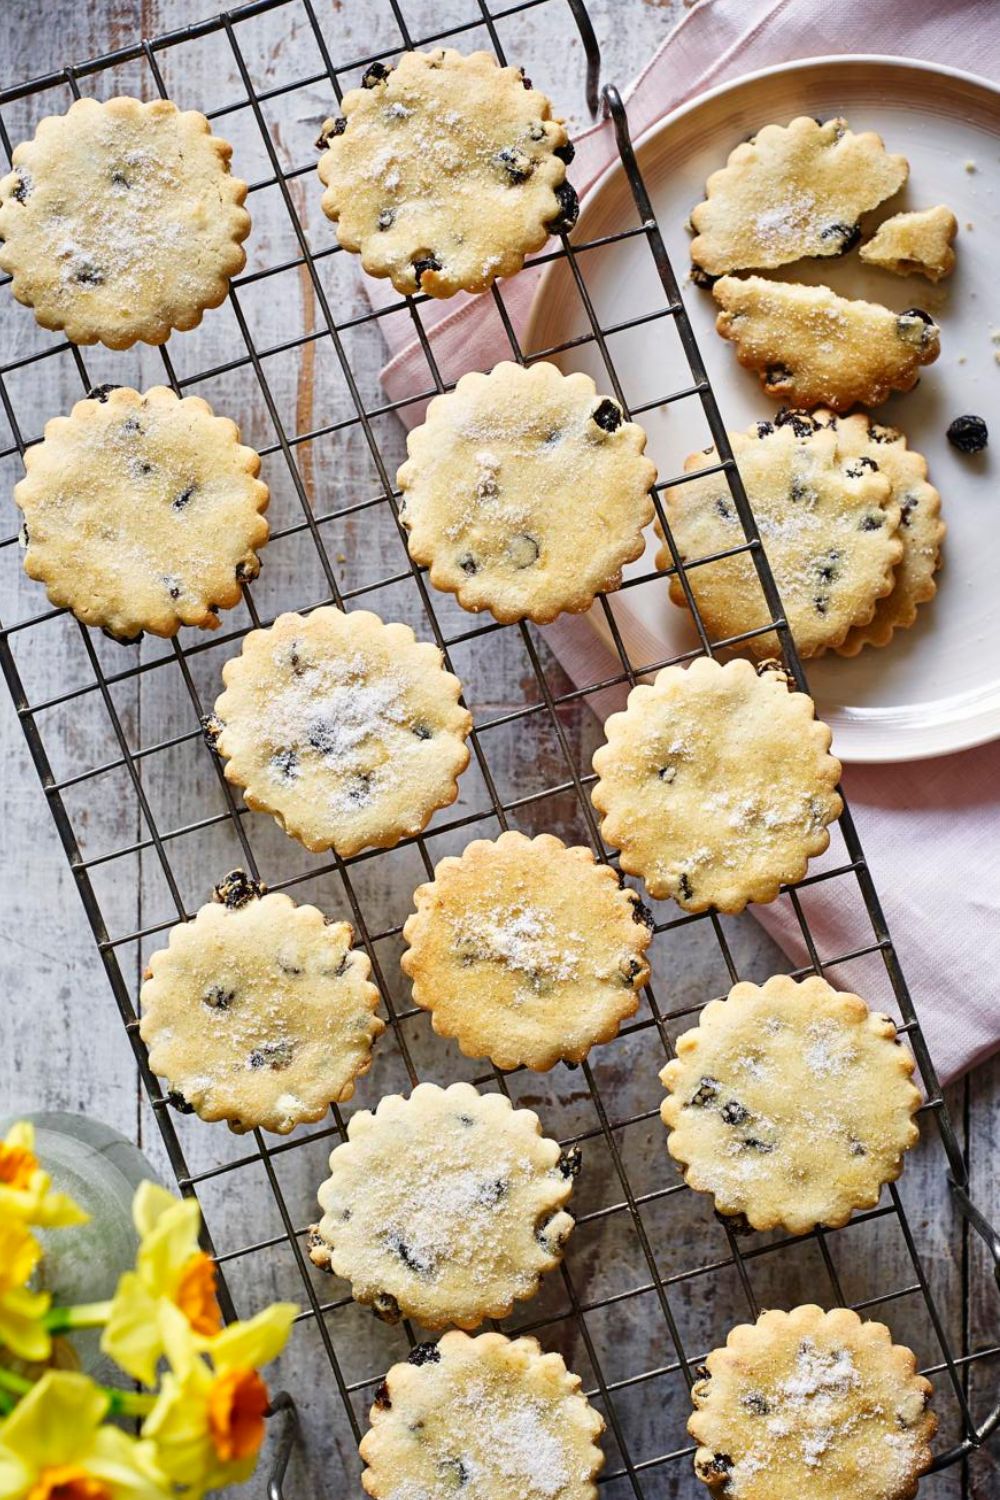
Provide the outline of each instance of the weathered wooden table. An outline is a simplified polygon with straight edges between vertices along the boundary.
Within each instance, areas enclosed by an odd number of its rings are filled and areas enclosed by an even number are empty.
[[[135,1138],[169,1181],[169,1169],[64,856],[6,695],[0,697],[4,941],[0,945],[0,1109],[78,1109]],[[210,0],[6,1],[0,35],[0,82],[11,83],[198,19],[211,12]],[[963,1354],[997,1339],[997,1303],[980,1246],[953,1216],[941,1152],[929,1138],[910,1160],[900,1188],[957,1348]],[[298,1334],[278,1376],[301,1402],[305,1440],[289,1471],[287,1495],[332,1500],[359,1492],[352,1440],[313,1320]],[[545,5],[506,23],[507,48],[577,123],[586,122],[582,53],[558,5]],[[682,12],[678,0],[590,0],[608,79],[627,82]],[[312,430],[341,406],[345,395],[324,343],[318,340],[268,362],[270,387],[288,430]],[[949,1091],[980,1206],[998,1218],[998,1061]],[[567,1257],[574,1282],[592,1302],[618,1295],[642,1278],[624,1214],[596,1218],[578,1229]],[[220,1252],[282,1234],[259,1164],[201,1184]],[[462,654],[459,667],[477,717],[519,707],[533,681],[516,634],[504,632]],[[686,1394],[675,1376],[620,1389],[615,1403],[635,1461],[682,1443]],[[873,1297],[906,1281],[903,1245],[876,1221],[838,1235],[830,1249],[848,1299]],[[191,741],[144,763],[143,788],[161,826],[173,827],[199,815],[199,798],[215,788],[203,754]],[[115,705],[133,744],[153,745],[190,723],[190,706],[174,671],[152,670],[123,684]],[[309,501],[326,512],[373,488],[370,460],[354,433],[300,449],[300,470]],[[115,930],[125,934],[171,916],[156,858],[147,850],[110,864],[99,894]],[[328,541],[345,590],[390,573],[400,562],[397,531],[383,507],[347,517]],[[33,702],[60,693],[88,670],[74,623],[62,617],[20,641],[19,663]],[[591,1316],[619,1351],[609,1380],[668,1362],[651,1298],[625,1296]],[[746,1313],[731,1268],[686,1282],[675,1305],[689,1349],[705,1349]],[[262,18],[248,46],[258,89],[317,71],[310,31],[281,11]],[[317,320],[314,290],[301,267],[243,299],[257,342],[269,347]],[[542,716],[501,729],[491,754],[510,791],[558,781],[559,750]],[[710,1259],[712,1220],[701,1200],[685,1192],[647,1220],[664,1274]],[[712,935],[699,924],[676,932],[659,985],[693,1006],[725,987]],[[115,795],[114,782],[71,806],[86,857],[128,846],[144,835],[133,797]],[[384,0],[324,0],[315,7],[337,56],[349,58],[394,45]],[[93,694],[45,727],[58,777],[107,759],[107,718]],[[823,1294],[824,1276],[814,1236],[787,1253],[754,1261],[754,1289],[760,1302],[786,1306]],[[167,68],[166,85],[181,105],[208,108],[240,93],[231,54],[208,42],[186,50],[183,67]],[[314,561],[292,536],[268,549],[258,597],[262,616],[321,596]],[[80,395],[79,375],[67,358],[24,367],[15,392],[27,436]],[[399,1354],[399,1337],[347,1306],[330,1323],[347,1380],[361,1380]],[[518,1079],[518,1102],[539,1106],[554,1135],[586,1129],[588,1097],[574,1073],[560,1068],[543,1081]],[[278,1295],[302,1296],[286,1245],[227,1265],[241,1312]],[[387,929],[402,921],[422,868],[405,854],[377,861],[375,878],[358,882],[372,920]],[[270,432],[254,384],[234,368],[198,391],[240,422],[248,441],[267,444]],[[171,850],[190,910],[240,854],[222,827],[206,868],[205,841]],[[168,346],[179,373],[224,363],[232,347],[232,322],[222,309]],[[280,1159],[280,1188],[294,1224],[308,1224],[327,1149],[323,1142]],[[988,1451],[921,1487],[933,1500],[1000,1497],[1000,1465]],[[671,1172],[655,1117],[621,1133],[618,1146],[640,1192]],[[330,90],[320,82],[295,94],[274,134],[293,161],[331,108]],[[595,1066],[620,1118],[649,1106],[632,1067],[644,1041],[641,1034]],[[157,351],[138,349],[124,355],[86,351],[91,378],[148,385],[164,378]],[[788,966],[749,917],[726,925],[742,973],[756,978]],[[21,572],[16,548],[0,552],[0,613],[6,622],[39,612],[39,591]],[[179,1126],[193,1168],[205,1172],[245,1150],[222,1129],[193,1120]],[[414,1021],[410,1043],[426,1077],[472,1077],[476,1071]],[[287,219],[256,196],[250,266],[289,251]],[[5,293],[0,306],[4,358],[43,347],[32,318]],[[407,0],[403,7],[417,35],[443,29],[475,8],[461,0]],[[896,1333],[929,1360],[936,1356],[919,1300],[910,1297],[885,1309]],[[374,325],[357,329],[349,353],[370,401],[385,352]],[[328,290],[345,318],[366,307],[356,264],[336,256]],[[649,1470],[642,1480],[648,1497],[701,1494],[686,1461]],[[388,1046],[358,1097],[364,1105],[408,1084],[397,1050]],[[314,245],[328,242],[315,180],[306,173],[292,180],[296,206]],[[259,131],[235,115],[222,129],[236,143],[236,170],[263,176]],[[587,708],[575,703],[560,713],[563,729],[582,763],[599,739],[599,726]],[[577,1208],[605,1200],[610,1163],[596,1146],[578,1191]],[[260,819],[253,833],[273,872],[288,869],[286,839]],[[9,459],[0,465],[0,535],[17,526],[10,491],[20,467]],[[196,660],[197,688],[211,702],[223,653],[209,650]],[[995,1361],[970,1370],[970,1396],[984,1406],[1000,1372]],[[140,63],[116,70],[114,88],[150,93],[150,74]],[[288,520],[294,500],[271,464],[272,521]],[[585,1354],[558,1322],[542,1334],[582,1370]],[[546,803],[546,827],[577,835],[570,796],[564,810]],[[331,908],[341,897],[329,880],[296,892]],[[387,453],[402,455],[402,432],[391,415],[378,435]],[[410,619],[389,588],[364,604]],[[568,686],[542,642],[538,650],[554,691]],[[136,985],[146,953],[134,945],[124,949]],[[113,672],[120,648],[101,640],[99,658]],[[382,957],[396,990],[397,937]],[[559,1292],[547,1287],[532,1314],[554,1307]],[[23,123],[15,106],[5,120],[14,141]],[[609,1498],[634,1493],[621,1479],[603,1491]],[[157,661],[163,645],[143,643],[143,660]]]

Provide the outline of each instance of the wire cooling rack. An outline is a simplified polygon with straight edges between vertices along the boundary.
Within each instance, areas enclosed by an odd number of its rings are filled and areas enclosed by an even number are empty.
[[[477,714],[472,740],[478,787],[468,811],[444,810],[423,836],[407,841],[422,879],[433,873],[432,842],[494,833],[522,819],[567,823],[606,859],[588,792],[594,778],[576,753],[566,713],[667,663],[629,661],[610,599],[600,603],[620,665],[611,677],[565,691],[551,687],[541,636],[531,626],[473,623],[433,591],[406,551],[382,419],[447,388],[422,320],[426,297],[401,298],[339,322],[326,263],[354,266],[328,231],[317,249],[304,228],[297,179],[314,188],[315,158],[291,162],[270,108],[307,90],[321,96],[328,112],[371,63],[412,47],[452,42],[464,50],[486,45],[506,62],[502,31],[514,18],[545,3],[558,6],[586,61],[588,103],[610,118],[636,209],[636,223],[588,244],[565,234],[531,264],[565,259],[590,327],[558,348],[522,351],[500,286],[491,297],[514,359],[556,358],[583,344],[597,345],[613,394],[629,410],[610,352],[614,336],[641,325],[650,339],[673,327],[691,372],[688,385],[632,408],[631,415],[677,403],[695,403],[718,454],[746,533],[745,550],[753,560],[771,617],[780,638],[787,668],[800,688],[805,680],[632,147],[622,99],[611,85],[599,94],[600,52],[582,0],[527,0],[505,6],[473,0],[431,12],[458,16],[448,30],[411,34],[402,0],[369,5],[378,51],[337,61],[313,0],[256,0],[215,18],[0,92],[2,148],[86,90],[104,97],[117,89],[123,65],[139,68],[138,92],[168,94],[168,59],[200,41],[219,47],[219,76],[235,73],[243,92],[227,102],[194,101],[230,135],[240,119],[256,137],[263,172],[251,185],[250,208],[273,194],[287,237],[235,281],[229,303],[235,342],[232,358],[182,370],[186,334],[160,349],[161,375],[179,394],[243,372],[274,436],[261,448],[273,492],[275,466],[285,474],[295,513],[273,531],[259,583],[246,587],[239,629],[227,621],[217,636],[113,647],[29,593],[30,613],[0,629],[0,661],[88,916],[179,1187],[202,1200],[207,1245],[218,1256],[224,1314],[238,1314],[230,1280],[237,1265],[277,1253],[305,1303],[299,1326],[313,1324],[352,1444],[363,1433],[365,1409],[390,1357],[380,1343],[362,1373],[346,1368],[344,1320],[358,1312],[347,1295],[327,1301],[303,1247],[313,1201],[291,1203],[282,1179],[289,1155],[344,1139],[345,1116],[335,1107],[329,1124],[275,1142],[255,1132],[227,1157],[215,1128],[175,1117],[147,1063],[136,1014],[136,975],[172,923],[189,917],[224,871],[205,854],[205,882],[190,902],[176,869],[178,849],[228,829],[246,869],[275,888],[338,880],[385,999],[391,1031],[377,1047],[374,1078],[379,1093],[381,1058],[394,1039],[407,1088],[422,1071],[406,1025],[420,1013],[398,996],[381,952],[402,926],[375,922],[371,892],[393,854],[387,850],[296,865],[304,853],[285,839],[260,853],[266,822],[238,807],[198,726],[212,698],[199,690],[199,659],[211,649],[234,655],[246,630],[272,621],[257,602],[279,539],[298,538],[314,549],[320,597],[299,594],[292,607],[348,606],[388,588],[403,588],[453,670],[459,647],[488,652],[498,631],[516,634],[530,670],[530,701],[499,714]],[[704,1283],[712,1300],[726,1274],[734,1286],[732,1323],[759,1314],[753,1271],[760,1258],[814,1248],[818,1300],[872,1311],[916,1302],[926,1325],[925,1369],[934,1376],[949,1444],[934,1466],[943,1469],[972,1452],[1000,1422],[1000,1405],[977,1415],[969,1396],[970,1367],[1000,1353],[995,1345],[968,1351],[967,1330],[950,1326],[896,1184],[851,1226],[882,1220],[902,1242],[906,1276],[876,1294],[847,1281],[836,1243],[853,1228],[792,1238],[749,1234],[736,1220],[713,1220],[658,1150],[656,1178],[639,1181],[627,1132],[656,1118],[656,1108],[617,1109],[602,1058],[638,1039],[652,1080],[698,1005],[661,1003],[651,984],[638,1017],[571,1077],[592,1123],[560,1133],[563,1143],[602,1151],[603,1179],[577,1216],[578,1227],[621,1223],[634,1260],[630,1284],[613,1292],[569,1259],[538,1300],[502,1325],[566,1348],[607,1421],[605,1493],[640,1496],[695,1493],[682,1404],[658,1425],[652,1450],[639,1451],[627,1403],[637,1391],[656,1403],[671,1378],[683,1398],[705,1353],[686,1330],[685,1299]],[[880,954],[901,1025],[916,1056],[926,1093],[922,1123],[937,1133],[960,1223],[980,1237],[1000,1282],[1000,1239],[969,1198],[967,1172],[850,813],[840,819],[843,854],[781,894],[793,907],[811,964],[799,974]],[[40,361],[67,360],[83,393],[115,373],[106,356],[40,334],[40,345],[0,365],[0,398],[11,434],[0,460],[16,461],[40,425],[29,398]],[[624,324],[601,319],[586,283],[586,251],[636,237],[648,246],[660,294],[656,308]],[[303,431],[285,419],[271,376],[273,358],[321,344],[342,381],[347,408],[334,421]],[[373,339],[385,317],[407,318],[426,358],[426,387],[391,403],[356,374],[356,337]],[[340,582],[331,522],[366,518],[374,507],[388,508],[399,535],[398,567],[349,589]],[[276,1232],[215,1251],[210,1189],[258,1165],[273,1199]],[[370,464],[372,494],[320,514],[303,476],[306,447],[325,438],[358,445]],[[197,818],[156,815],[147,769],[150,759],[183,748],[210,764],[211,810]],[[536,790],[506,792],[490,758],[490,733],[503,726],[525,734],[542,721],[560,774]],[[834,880],[862,901],[868,930],[850,952],[821,956],[808,926],[808,887]],[[30,698],[20,666],[28,639],[60,617],[76,632],[80,678],[41,698]],[[316,315],[313,324],[267,345],[256,332],[248,303],[263,282],[291,273],[305,280]],[[246,28],[269,11],[283,11],[311,66],[263,87],[247,59]],[[121,705],[121,692],[141,677],[177,671],[187,700],[181,723],[149,742]],[[130,879],[138,857],[161,876],[167,908],[122,931],[106,913],[101,877]],[[57,775],[48,730],[61,714],[81,715],[95,703],[110,752],[90,766]],[[137,811],[137,837],[108,851],[85,853],[87,813],[116,781]],[[725,988],[740,977],[728,926],[717,914],[679,915],[668,907],[656,911],[654,958],[696,923],[714,934]],[[268,1494],[278,1498],[296,1433],[295,1331],[274,1412],[283,1414]],[[704,1231],[685,1242],[687,1259],[665,1266],[652,1214],[675,1200],[688,1218],[702,1211]],[[558,1077],[473,1071],[473,1081],[520,1098],[527,1080],[547,1125]],[[639,1300],[660,1357],[616,1362],[615,1348]],[[701,645],[673,661],[737,645],[748,636],[710,641],[671,542],[672,568],[685,588]],[[209,1132],[222,1159],[196,1170],[188,1129]],[[393,1359],[419,1336],[404,1323]],[[643,571],[626,580],[627,589],[659,576]],[[0,542],[14,556],[17,536]]]

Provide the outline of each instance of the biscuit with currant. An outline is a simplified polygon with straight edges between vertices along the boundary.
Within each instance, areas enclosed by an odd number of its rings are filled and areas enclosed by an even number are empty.
[[[732,151],[725,166],[708,177],[705,199],[691,213],[693,279],[704,282],[732,271],[773,268],[807,257],[832,257],[848,252],[860,239],[859,217],[898,192],[908,177],[908,164],[904,157],[887,153],[880,137],[872,131],[855,134],[841,117],[823,121],[803,116],[792,120],[788,126],[767,125]]]
[[[655,513],[649,491],[656,478],[656,467],[644,454],[647,436],[639,425],[626,421],[618,402],[600,394],[585,373],[566,374],[545,361],[526,368],[504,361],[486,375],[474,371],[461,377],[454,391],[431,401],[424,423],[408,435],[408,458],[396,476],[402,495],[400,510],[412,559],[428,566],[433,586],[454,594],[466,610],[488,610],[502,623],[526,619],[547,624],[560,613],[587,610],[598,593],[620,587],[623,567],[644,552],[643,530]]]
[[[633,890],[622,886],[611,866],[597,863],[588,847],[570,847],[548,833],[531,839],[516,831],[505,831],[496,841],[478,840],[437,864],[432,881],[414,892],[415,911],[404,924],[403,970],[412,979],[414,1003],[430,1011],[435,1032],[455,1039],[467,1057],[489,1057],[498,1068],[528,1067],[543,1072],[560,1060],[579,1064],[595,1044],[610,1041],[639,1005],[638,991],[648,978],[649,917]]]
[[[370,1416],[371,1426],[360,1444],[363,1489],[378,1500],[449,1500],[463,1490],[482,1500],[597,1500],[596,1477],[605,1460],[598,1442],[606,1424],[580,1391],[581,1379],[569,1371],[559,1353],[543,1351],[533,1337],[510,1339],[494,1331],[474,1338],[453,1330],[434,1343],[416,1345],[405,1363],[394,1364],[377,1390]]]
[[[374,1112],[358,1111],[348,1125],[348,1139],[330,1154],[330,1175],[318,1192],[322,1218],[309,1234],[309,1253],[315,1264],[349,1280],[356,1300],[390,1323],[405,1315],[434,1330],[451,1323],[467,1329],[508,1314],[516,1301],[535,1295],[541,1275],[557,1265],[574,1221],[565,1210],[578,1158],[562,1157],[558,1143],[542,1135],[539,1117],[497,1093],[482,1094],[465,1082],[446,1088],[423,1082],[408,1096],[384,1096]]]
[[[696,1027],[678,1038],[675,1056],[659,1074],[669,1093],[661,1108],[670,1154],[681,1164],[688,1186],[711,1195],[720,1214],[742,1215],[754,1229],[804,1233],[818,1225],[841,1227],[856,1210],[875,1206],[885,1185],[901,1175],[904,1154],[919,1138],[914,1117],[922,1098],[912,1081],[914,1060],[898,1042],[891,1019],[873,1012],[857,995],[837,991],[817,975],[798,982],[787,976],[774,976],[760,986],[742,981],[702,1010]]]
[[[243,789],[247,806],[270,813],[286,832],[314,852],[332,849],[347,858],[366,847],[386,848],[422,831],[435,811],[454,802],[458,792],[457,779],[468,764],[471,715],[459,702],[462,684],[444,668],[442,652],[432,643],[418,641],[405,623],[385,623],[372,612],[321,607],[304,616],[290,612],[244,638],[241,655],[227,661],[222,671],[225,687],[205,728],[211,744],[226,761],[225,778]]]
[[[331,922],[313,905],[296,905],[285,893],[267,893],[241,871],[233,871],[193,919],[170,929],[167,947],[152,954],[141,993],[140,1033],[148,1049],[150,1069],[165,1080],[174,1102],[208,1121],[224,1119],[236,1133],[258,1128],[285,1134],[299,1124],[320,1119],[332,1105],[351,1098],[356,1078],[370,1069],[373,1043],[385,1027],[375,1013],[380,994],[370,980],[370,960],[353,946],[353,930],[347,922]]]
[[[672,897],[686,910],[738,913],[749,903],[775,900],[782,884],[802,879],[810,859],[826,850],[829,842],[828,825],[841,814],[843,802],[836,789],[842,767],[830,751],[830,728],[815,719],[813,701],[804,693],[789,691],[786,675],[776,670],[757,671],[745,658],[721,664],[703,656],[687,667],[666,667],[651,684],[639,684],[629,695],[626,710],[611,716],[605,724],[606,741],[592,759],[598,778],[592,794],[605,842],[619,851],[622,871],[640,876],[653,899]]]
[[[380,62],[367,69],[360,87],[343,96],[340,116],[325,123],[320,139],[324,213],[336,223],[340,246],[360,254],[363,267],[372,276],[390,278],[398,292],[445,298],[459,291],[481,292],[520,269],[527,254],[542,247],[551,234],[568,231],[577,217],[577,198],[565,175],[574,152],[562,121],[552,115],[549,98],[532,87],[519,68],[500,66],[492,54],[481,51],[466,56],[444,47],[428,53],[407,50],[393,67]]]
[[[828,287],[791,284],[753,276],[741,278],[724,275],[711,289],[720,309],[715,325],[721,336],[732,341],[740,364],[757,372],[767,394],[800,408],[827,407],[841,414],[855,405],[877,406],[894,391],[907,392],[916,384],[921,368],[937,359],[940,352],[939,329],[929,314],[916,307],[898,314],[879,304],[836,296]]]
[[[214,135],[203,113],[180,110],[171,101],[117,97],[101,102],[87,96],[74,102],[65,114],[43,117],[33,139],[14,148],[11,171],[0,183],[0,269],[11,273],[13,296],[31,308],[42,327],[63,331],[70,342],[127,349],[137,341],[162,345],[174,329],[191,329],[226,297],[230,280],[245,266],[244,242],[252,224],[244,206],[248,185],[230,174],[231,145]]]
[[[792,1496],[810,1500],[911,1500],[932,1460],[930,1444],[938,1423],[927,1407],[932,1391],[930,1382],[916,1373],[916,1358],[910,1349],[893,1343],[889,1329],[841,1306],[828,1312],[807,1303],[788,1312],[766,1311],[753,1323],[731,1329],[725,1347],[712,1350],[691,1393],[696,1408],[687,1425],[697,1444],[694,1471],[713,1494],[739,1500],[777,1500]]]
[[[852,629],[871,623],[878,604],[894,587],[894,570],[905,552],[897,532],[902,512],[889,479],[870,454],[840,451],[837,431],[802,414],[782,414],[777,423],[762,421],[728,438],[799,655],[809,658],[842,644]],[[681,561],[687,563],[741,546],[746,538],[724,471],[717,471],[673,486],[664,493],[665,516]],[[713,639],[720,640],[762,627],[772,618],[752,559],[748,552],[737,552],[700,566],[688,566],[684,574],[699,615]],[[756,656],[767,658],[781,653],[776,634],[766,631],[741,643]],[[690,475],[719,462],[715,448],[688,456],[684,468]],[[687,595],[677,575],[671,577],[670,592],[673,603],[687,607]],[[658,567],[670,567],[673,556],[664,545],[657,557]]]
[[[119,640],[130,641],[145,633],[173,637],[182,625],[216,629],[220,611],[240,603],[243,583],[258,576],[258,552],[268,539],[268,525],[261,514],[268,504],[269,488],[259,479],[260,457],[239,441],[239,429],[198,397],[179,398],[168,387],[154,387],[142,394],[126,387],[102,387],[74,406],[70,415],[46,423],[43,441],[25,450],[26,476],[15,486],[14,499],[24,513],[25,571],[44,585],[51,603],[68,608],[85,624],[100,627]]]

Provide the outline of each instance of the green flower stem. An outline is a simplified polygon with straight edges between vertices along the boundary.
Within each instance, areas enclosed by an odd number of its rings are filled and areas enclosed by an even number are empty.
[[[98,1390],[107,1397],[109,1403],[108,1414],[113,1416],[122,1415],[144,1416],[151,1411],[157,1399],[155,1395],[98,1386]],[[17,1399],[33,1390],[34,1382],[6,1369],[0,1368],[0,1411],[10,1409],[14,1403],[8,1399],[8,1393]]]
[[[33,1387],[33,1382],[11,1371],[0,1368],[0,1390],[10,1393],[17,1397],[27,1394]]]
[[[157,1399],[156,1395],[101,1387],[102,1391],[109,1397],[109,1415],[114,1416],[124,1415],[145,1416],[153,1409]]]
[[[59,1333],[74,1329],[80,1329],[104,1326],[108,1321],[111,1305],[110,1300],[95,1303],[64,1307],[52,1307],[45,1316],[44,1325],[49,1332]]]
[[[8,1395],[4,1392],[0,1390],[0,1420],[13,1410],[16,1403],[13,1397]]]

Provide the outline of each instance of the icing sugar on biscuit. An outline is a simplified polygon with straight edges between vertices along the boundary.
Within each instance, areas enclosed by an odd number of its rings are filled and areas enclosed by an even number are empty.
[[[655,513],[649,491],[657,472],[645,453],[646,435],[639,425],[627,421],[613,398],[599,396],[593,381],[580,372],[565,377],[556,366],[542,362],[526,368],[504,361],[486,375],[475,372],[463,376],[454,391],[431,401],[424,423],[408,435],[408,458],[396,476],[402,494],[400,517],[409,534],[408,545],[413,560],[428,565],[433,586],[455,594],[463,607],[475,611],[487,609],[502,623],[527,618],[544,624],[563,612],[587,609],[598,592],[619,588],[624,565],[642,555],[644,529]]]

